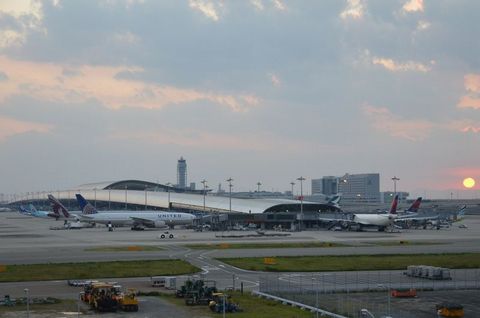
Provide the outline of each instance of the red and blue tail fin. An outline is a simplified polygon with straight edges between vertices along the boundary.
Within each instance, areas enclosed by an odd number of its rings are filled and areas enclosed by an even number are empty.
[[[409,212],[418,212],[420,205],[422,201],[422,197],[418,197],[406,211]]]
[[[392,214],[397,214],[398,198],[399,198],[398,193],[394,198],[392,202],[391,207],[389,213]]]

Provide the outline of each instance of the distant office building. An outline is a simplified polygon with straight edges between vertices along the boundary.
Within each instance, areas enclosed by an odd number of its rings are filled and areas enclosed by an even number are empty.
[[[181,189],[185,189],[187,184],[187,167],[186,160],[182,157],[178,160],[177,165],[177,187]]]
[[[189,190],[195,190],[196,188],[196,183],[195,182],[191,182],[190,185]]]
[[[323,178],[319,179],[312,179],[311,184],[312,191],[312,195],[324,195],[326,196],[333,195],[337,194],[338,188],[338,182],[339,178],[334,176],[324,176]]]
[[[312,179],[311,182],[312,195],[324,194],[323,193],[323,179]]]
[[[338,178],[338,193],[342,193],[342,202],[356,202],[373,203],[377,203],[381,202],[380,189],[380,175],[377,173],[370,173],[366,174],[347,174],[342,177]]]

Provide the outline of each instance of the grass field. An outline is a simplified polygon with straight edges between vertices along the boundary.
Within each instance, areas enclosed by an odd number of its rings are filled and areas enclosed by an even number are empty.
[[[240,292],[229,292],[228,294],[232,296],[231,301],[239,305],[243,312],[239,312],[232,314],[227,313],[227,316],[231,316],[237,318],[276,318],[280,317],[291,318],[312,318],[312,313],[288,306],[282,304],[278,302],[258,298],[248,293],[241,294]],[[217,313],[211,312],[208,306],[186,306],[183,298],[176,298],[170,294],[162,296],[170,302],[182,307],[183,307],[192,313],[192,317],[222,317],[222,315]]]
[[[30,304],[30,308],[31,315],[29,316],[34,316],[33,312],[40,312],[45,315],[50,314],[51,317],[56,317],[58,312],[64,312],[77,313],[77,301],[75,300],[63,299],[58,301],[60,302],[53,304]],[[7,317],[13,317],[12,312],[16,312],[15,317],[26,317],[26,304],[18,304],[15,306],[0,306],[0,317],[6,316]],[[82,307],[82,314],[84,310]]]
[[[277,243],[234,243],[222,242],[224,243],[202,244],[190,244],[185,246],[192,249],[246,249],[269,248],[317,248],[340,247],[344,247],[349,245],[339,243],[327,242],[299,242]]]
[[[404,269],[410,264],[439,266],[449,268],[476,268],[480,267],[480,253],[461,253],[459,254],[415,254],[401,255],[397,254],[393,255],[357,255],[335,256],[315,256],[293,257],[274,257],[274,264],[264,264],[264,258],[223,258],[218,260],[239,268],[257,271],[283,271],[287,272],[296,271],[342,271],[365,270],[379,270]]]
[[[89,248],[88,248],[83,251],[92,252],[124,252],[149,251],[159,251],[164,250],[163,248],[158,246],[140,245],[134,245],[132,246],[104,246]]]
[[[178,275],[198,272],[200,269],[182,260],[147,260],[143,261],[125,261],[103,262],[65,263],[43,264],[13,265],[3,265],[0,274],[0,282],[15,281],[63,280],[72,279],[114,278],[127,277],[136,277],[166,275]]]

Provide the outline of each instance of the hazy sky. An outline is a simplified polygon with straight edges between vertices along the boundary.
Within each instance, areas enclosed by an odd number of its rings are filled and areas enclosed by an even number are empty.
[[[311,178],[348,173],[380,172],[382,190],[392,190],[392,176],[401,177],[397,188],[421,195],[450,197],[450,192],[471,198],[479,190],[462,191],[461,181],[467,176],[480,180],[480,43],[478,39],[480,0],[324,0],[320,1],[256,0],[170,0],[38,1],[0,0],[0,192],[7,193],[63,189],[85,183],[129,178],[176,183],[176,161],[181,155],[187,159],[189,183],[207,179],[210,186],[215,188],[229,177],[234,178],[234,190],[254,190],[259,180],[265,190],[287,190],[291,181],[302,175],[307,178],[304,190],[309,191]]]

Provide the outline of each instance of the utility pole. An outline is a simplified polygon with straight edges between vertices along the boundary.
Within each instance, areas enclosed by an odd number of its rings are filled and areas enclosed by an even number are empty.
[[[395,175],[394,177],[390,179],[393,181],[394,185],[394,197],[397,193],[396,186],[397,181],[398,181],[401,179],[397,177]]]
[[[261,182],[257,182],[257,192],[260,192],[260,186],[262,185]]]
[[[304,225],[303,222],[304,222],[303,207],[303,181],[306,180],[303,176],[300,177],[296,179],[299,181],[300,181],[300,193],[301,211],[301,215],[300,230],[302,230]]]
[[[231,201],[232,197],[232,187],[233,187],[232,183],[233,179],[231,177],[225,181],[229,182],[229,211],[231,214],[232,210],[232,205]]]
[[[206,206],[206,202],[205,204],[206,196],[207,180],[203,179],[201,182],[203,185],[203,211],[205,214]]]

